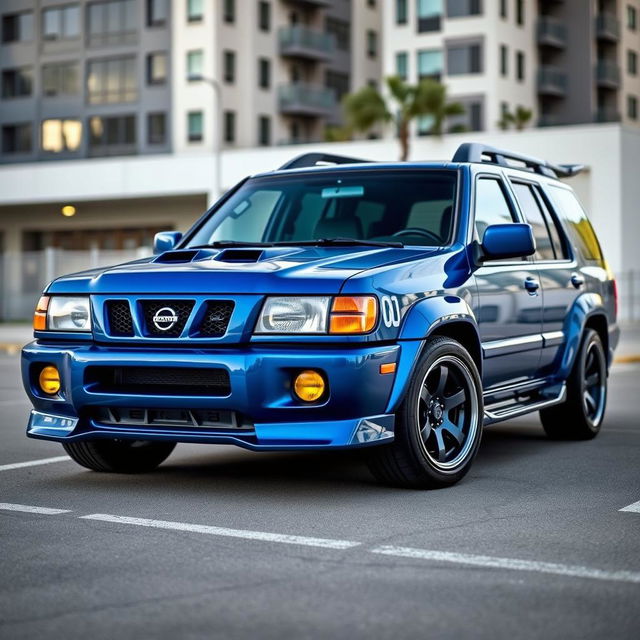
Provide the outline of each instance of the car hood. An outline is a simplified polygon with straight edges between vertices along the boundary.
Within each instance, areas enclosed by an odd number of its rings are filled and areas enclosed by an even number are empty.
[[[419,260],[435,252],[437,248],[346,247],[289,247],[208,249],[172,251],[157,256],[120,265],[76,273],[55,280],[48,288],[48,293],[99,294],[310,294],[316,293],[329,294],[338,293],[347,279],[364,271]]]

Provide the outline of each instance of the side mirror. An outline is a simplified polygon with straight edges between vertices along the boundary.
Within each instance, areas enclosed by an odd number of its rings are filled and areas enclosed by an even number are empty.
[[[173,249],[180,241],[183,235],[181,232],[173,231],[163,231],[155,234],[154,241],[154,254],[159,254]]]
[[[523,223],[512,223],[508,224],[497,224],[488,226],[485,230],[480,247],[481,251],[480,261],[525,257],[534,254],[536,250],[535,242],[531,226]]]

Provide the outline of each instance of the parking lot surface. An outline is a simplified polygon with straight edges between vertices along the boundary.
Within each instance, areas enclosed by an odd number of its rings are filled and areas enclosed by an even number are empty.
[[[613,369],[607,417],[601,435],[589,442],[548,442],[535,415],[487,428],[478,458],[468,477],[450,489],[428,492],[400,490],[376,485],[356,453],[254,453],[222,446],[181,445],[155,473],[138,476],[98,474],[74,465],[58,444],[26,439],[24,432],[29,407],[21,388],[17,357],[0,356],[0,638],[328,638],[640,638],[640,468],[640,364],[617,364]]]

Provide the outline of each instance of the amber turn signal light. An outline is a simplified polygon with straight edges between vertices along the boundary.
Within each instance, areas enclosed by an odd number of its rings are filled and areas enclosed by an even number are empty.
[[[60,390],[61,386],[60,374],[56,367],[51,365],[49,366],[45,366],[40,373],[38,379],[39,384],[42,391],[49,395],[54,395]]]
[[[329,334],[352,334],[367,333],[372,330],[375,326],[377,318],[377,301],[375,297],[371,296],[339,296],[334,298],[330,318]]]
[[[36,307],[34,314],[33,321],[33,326],[34,330],[41,331],[46,330],[47,316],[47,311],[49,303],[50,298],[47,296],[42,296],[39,300]]]
[[[397,367],[397,363],[393,362],[395,363],[389,363],[381,364],[379,368],[380,374],[388,374],[395,373]]]
[[[317,371],[309,370],[305,370],[298,374],[294,382],[294,390],[296,395],[302,400],[306,402],[314,402],[321,398],[325,391],[325,382],[323,377]]]

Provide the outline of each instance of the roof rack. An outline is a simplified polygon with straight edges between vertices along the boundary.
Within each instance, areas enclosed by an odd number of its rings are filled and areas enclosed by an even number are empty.
[[[585,168],[582,164],[569,164],[555,165],[533,157],[509,151],[499,149],[479,143],[465,143],[459,146],[451,161],[456,162],[489,163],[505,167],[516,168],[507,161],[511,159],[524,164],[525,168],[539,174],[554,178],[561,177],[570,177],[576,175]]]
[[[350,157],[323,153],[316,152],[303,154],[294,158],[278,168],[282,170],[309,167],[327,165],[349,164],[366,163],[371,161]]]

